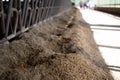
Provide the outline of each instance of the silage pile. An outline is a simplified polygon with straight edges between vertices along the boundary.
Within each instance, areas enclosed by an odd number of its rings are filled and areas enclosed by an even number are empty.
[[[90,30],[89,26],[82,18],[82,17],[79,12],[76,8],[72,8],[72,9],[65,13],[59,16],[55,17],[51,20],[48,20],[48,21],[29,31],[20,36],[21,39],[17,40],[15,40],[11,43],[0,46],[0,80],[113,80],[107,69],[104,69],[105,64],[94,41],[91,30]]]

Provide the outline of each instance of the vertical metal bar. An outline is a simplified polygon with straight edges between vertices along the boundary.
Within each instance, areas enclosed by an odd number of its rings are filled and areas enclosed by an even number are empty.
[[[45,7],[44,18],[45,20],[46,18],[48,7],[49,0],[46,0]]]
[[[48,2],[49,4],[48,5],[48,9],[46,18],[50,17],[49,16],[50,11],[51,7],[52,0]]]
[[[41,16],[42,18],[43,8],[43,0],[40,0],[40,9],[39,7],[40,11],[39,16],[39,21],[43,20],[42,19]]]
[[[53,15],[55,15],[56,14],[58,5],[57,4],[58,0],[55,0],[54,11]]]
[[[17,19],[15,19],[14,30],[14,34],[16,34],[17,29],[18,25],[17,27],[18,23],[18,15],[19,17],[17,8],[18,4],[17,5],[18,1],[16,0],[14,0],[14,8],[17,10],[13,12],[15,12],[15,15],[12,15],[16,17],[13,17]]]
[[[14,13],[16,13],[15,17],[16,16],[14,27],[14,33],[15,35],[17,30],[18,24],[18,18],[19,14],[18,16],[18,11]]]
[[[38,11],[36,16],[36,20],[35,23],[39,22],[40,12],[41,8],[40,10],[41,6],[40,8],[41,2],[41,0],[38,0],[38,4],[37,8],[38,6]]]
[[[46,18],[48,18],[50,10],[51,4],[52,1],[48,0],[47,12],[46,13]]]
[[[43,21],[45,19],[46,7],[46,2],[48,1],[44,0],[43,7],[43,13],[41,18],[42,18]]]
[[[24,1],[24,2],[22,14],[22,27],[24,24],[24,20],[26,8],[27,0]]]
[[[0,35],[3,34],[5,34],[5,26],[4,17],[3,4],[2,0],[0,0],[0,11],[1,23],[0,27],[1,31],[0,29]]]
[[[41,20],[43,20],[44,16],[43,17],[44,13],[45,9],[44,10],[45,4],[45,0],[42,0],[42,7],[41,16]]]
[[[54,2],[52,12],[52,17],[54,15],[55,7],[56,0],[54,0]]]
[[[57,3],[57,0],[55,0],[54,6],[53,17],[56,13],[57,4],[56,6]]]
[[[52,16],[51,15],[52,9],[54,7],[52,7],[54,0],[51,0],[50,9],[49,8],[49,13],[48,17]]]
[[[27,22],[28,12],[29,4],[29,0],[28,0],[26,5],[26,9],[25,18],[25,22],[23,26],[24,26],[25,29],[27,26]]]
[[[36,17],[36,12],[37,8],[38,0],[35,0],[34,5],[34,11],[33,15],[32,24],[36,23],[35,22],[35,17],[36,19],[35,15]]]
[[[9,3],[9,7],[7,15],[7,21],[6,28],[6,32],[5,37],[9,36],[8,35],[9,27],[10,21],[12,10],[13,0],[10,0]]]
[[[50,9],[51,1],[48,0],[48,5],[46,14],[46,18],[48,18],[49,13]]]
[[[56,14],[58,14],[60,9],[61,9],[61,4],[62,0],[61,0],[57,1],[57,3]],[[65,2],[67,0],[63,1]]]
[[[44,14],[44,18],[42,19],[46,19],[46,15],[48,6],[48,0],[46,0],[45,4],[45,8],[43,9],[45,9]]]
[[[23,20],[22,25],[24,27],[22,27],[24,30],[26,22],[27,18],[28,11],[29,1],[30,0],[25,0],[24,3],[24,7],[23,11],[22,22]]]
[[[20,31],[22,30],[22,15],[21,4],[21,0],[18,0],[18,8],[17,6],[18,10],[18,26],[17,30]]]
[[[29,19],[28,21],[29,21],[27,26],[29,26],[33,25],[32,20],[33,15],[32,17],[33,13],[34,15],[34,0],[31,0],[30,4],[31,2],[28,12],[29,10],[29,17],[28,15]]]
[[[50,16],[54,16],[53,15],[54,8],[55,0],[52,0],[51,11],[50,12]]]
[[[61,0],[59,5],[60,7],[59,6],[59,11],[57,12],[61,12],[62,8],[63,10],[63,5],[62,4],[63,0]],[[64,0],[66,1],[68,0]]]

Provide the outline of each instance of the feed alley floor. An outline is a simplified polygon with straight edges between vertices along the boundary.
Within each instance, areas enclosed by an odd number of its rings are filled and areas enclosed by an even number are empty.
[[[85,21],[90,24],[90,26],[93,32],[94,38],[96,42],[103,57],[107,64],[107,68],[109,68],[111,73],[115,80],[120,80],[120,17],[118,17],[105,13],[97,11],[86,9],[82,10],[84,9],[80,9],[80,10]]]

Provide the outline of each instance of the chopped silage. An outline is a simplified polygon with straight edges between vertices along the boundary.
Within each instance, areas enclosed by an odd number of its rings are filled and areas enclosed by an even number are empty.
[[[93,38],[92,32],[89,27],[89,26],[82,18],[82,16],[76,8],[72,8],[71,10],[59,16],[55,17],[51,20],[49,20],[35,28],[23,34],[20,40],[15,40],[11,43],[0,46],[0,80],[113,80],[113,79],[109,72],[110,71],[105,68],[104,69],[105,63],[99,51]]]

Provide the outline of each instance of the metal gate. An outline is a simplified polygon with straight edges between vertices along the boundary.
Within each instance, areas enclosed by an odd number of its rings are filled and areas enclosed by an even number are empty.
[[[2,42],[9,40],[22,33],[28,30],[29,29],[35,24],[39,23],[39,22],[49,18],[59,13],[61,13],[61,12],[66,10],[71,7],[71,3],[70,0],[0,0],[0,43],[4,43]]]

